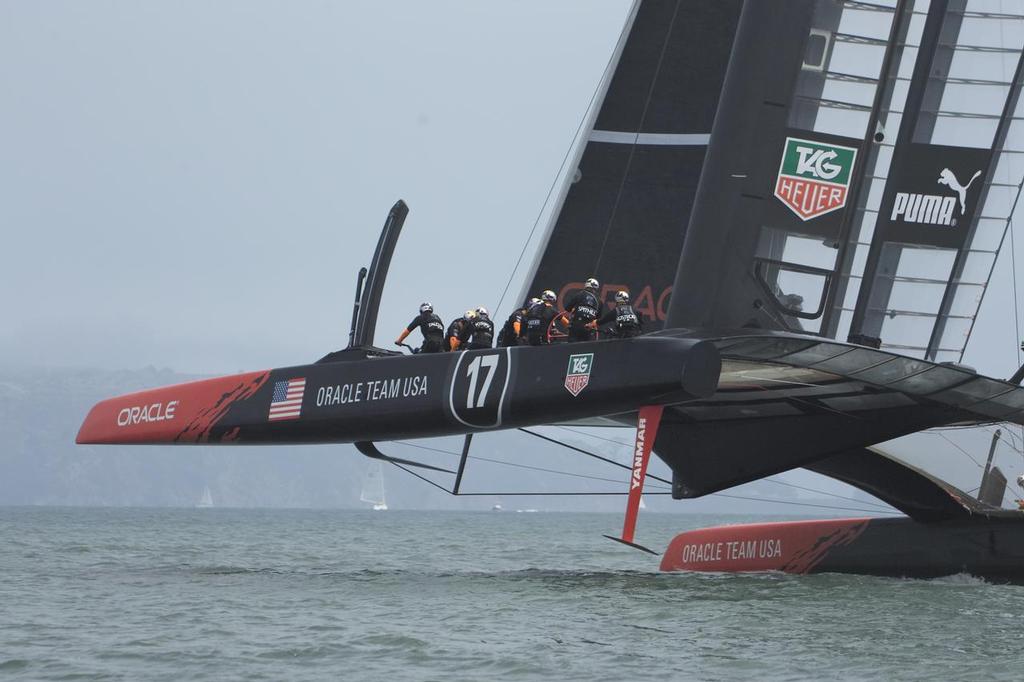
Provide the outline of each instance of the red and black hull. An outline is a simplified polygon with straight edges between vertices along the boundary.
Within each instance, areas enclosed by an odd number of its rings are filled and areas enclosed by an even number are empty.
[[[1024,517],[977,517],[965,520],[921,524],[908,518],[868,518],[803,521],[723,526],[684,532],[674,538],[663,556],[660,568],[665,571],[744,572],[777,571],[798,574],[829,572],[916,578],[932,578],[963,573],[993,581],[1024,584]]]
[[[650,337],[542,347],[524,347],[325,362],[198,381],[116,397],[98,403],[87,416],[76,439],[80,443],[243,443],[316,443],[368,441],[439,436],[500,428],[510,428],[590,417],[632,413],[641,405],[678,403],[713,394],[719,381],[720,359],[713,343],[691,339]]]

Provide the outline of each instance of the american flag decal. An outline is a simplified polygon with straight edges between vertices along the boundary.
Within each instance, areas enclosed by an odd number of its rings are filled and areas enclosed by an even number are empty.
[[[306,383],[305,377],[275,382],[273,390],[273,394],[269,408],[268,421],[295,419],[300,418],[302,402]]]

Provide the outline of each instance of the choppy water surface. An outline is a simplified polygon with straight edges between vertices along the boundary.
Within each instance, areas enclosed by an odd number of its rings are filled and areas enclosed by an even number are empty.
[[[619,528],[619,517],[595,514],[107,509],[20,509],[0,509],[0,678],[55,679],[332,679],[517,680],[540,679],[1021,679],[1024,674],[1024,588],[992,585],[964,576],[928,581],[839,576],[657,574],[657,559],[617,545],[599,536]],[[715,523],[707,517],[646,514],[637,538],[661,549],[676,531]]]

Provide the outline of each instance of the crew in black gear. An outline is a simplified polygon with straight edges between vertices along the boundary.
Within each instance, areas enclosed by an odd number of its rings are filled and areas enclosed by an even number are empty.
[[[557,311],[554,306],[556,296],[551,290],[545,290],[541,297],[541,301],[530,306],[525,316],[524,336],[527,343],[532,346],[545,345],[549,343],[548,334],[548,327],[557,315]]]
[[[519,345],[520,339],[524,334],[525,328],[525,320],[529,307],[535,303],[539,303],[540,299],[534,298],[527,302],[524,306],[513,311],[507,319],[499,333],[497,343],[498,347],[513,347]]]
[[[469,336],[467,347],[469,350],[475,349],[492,348],[494,333],[494,324],[490,319],[487,309],[481,306],[476,309],[476,317],[470,322],[469,329]]]
[[[454,320],[449,326],[445,334],[444,347],[445,351],[451,351],[464,350],[470,336],[472,320],[477,316],[475,310],[468,310],[463,316]]]
[[[642,331],[642,321],[640,317],[630,305],[628,292],[620,291],[615,294],[616,307],[608,311],[598,320],[598,326],[601,327],[614,321],[611,331],[612,335],[619,338],[627,338],[639,335]]]
[[[443,351],[444,329],[443,321],[434,313],[431,303],[423,303],[420,307],[420,312],[409,324],[395,341],[395,345],[400,345],[413,330],[419,328],[423,336],[423,342],[419,350],[420,353],[435,353]]]
[[[580,341],[588,341],[593,339],[595,323],[598,317],[601,304],[597,295],[600,288],[599,282],[593,278],[589,278],[586,283],[585,288],[574,295],[567,304],[566,311],[570,315],[568,337],[569,342]]]

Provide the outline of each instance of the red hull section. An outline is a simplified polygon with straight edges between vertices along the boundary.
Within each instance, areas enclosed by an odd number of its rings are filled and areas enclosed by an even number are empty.
[[[197,381],[128,394],[103,401],[94,406],[86,418],[76,438],[76,444],[160,443],[195,443],[206,442],[212,429],[235,402],[249,397],[266,382],[270,372],[262,371]],[[230,436],[220,439],[231,441]]]
[[[850,544],[863,533],[871,519],[862,518],[770,523],[715,527],[681,533],[673,539],[663,557],[660,568],[664,571],[747,572],[774,571],[802,574],[812,571],[834,548]]]

